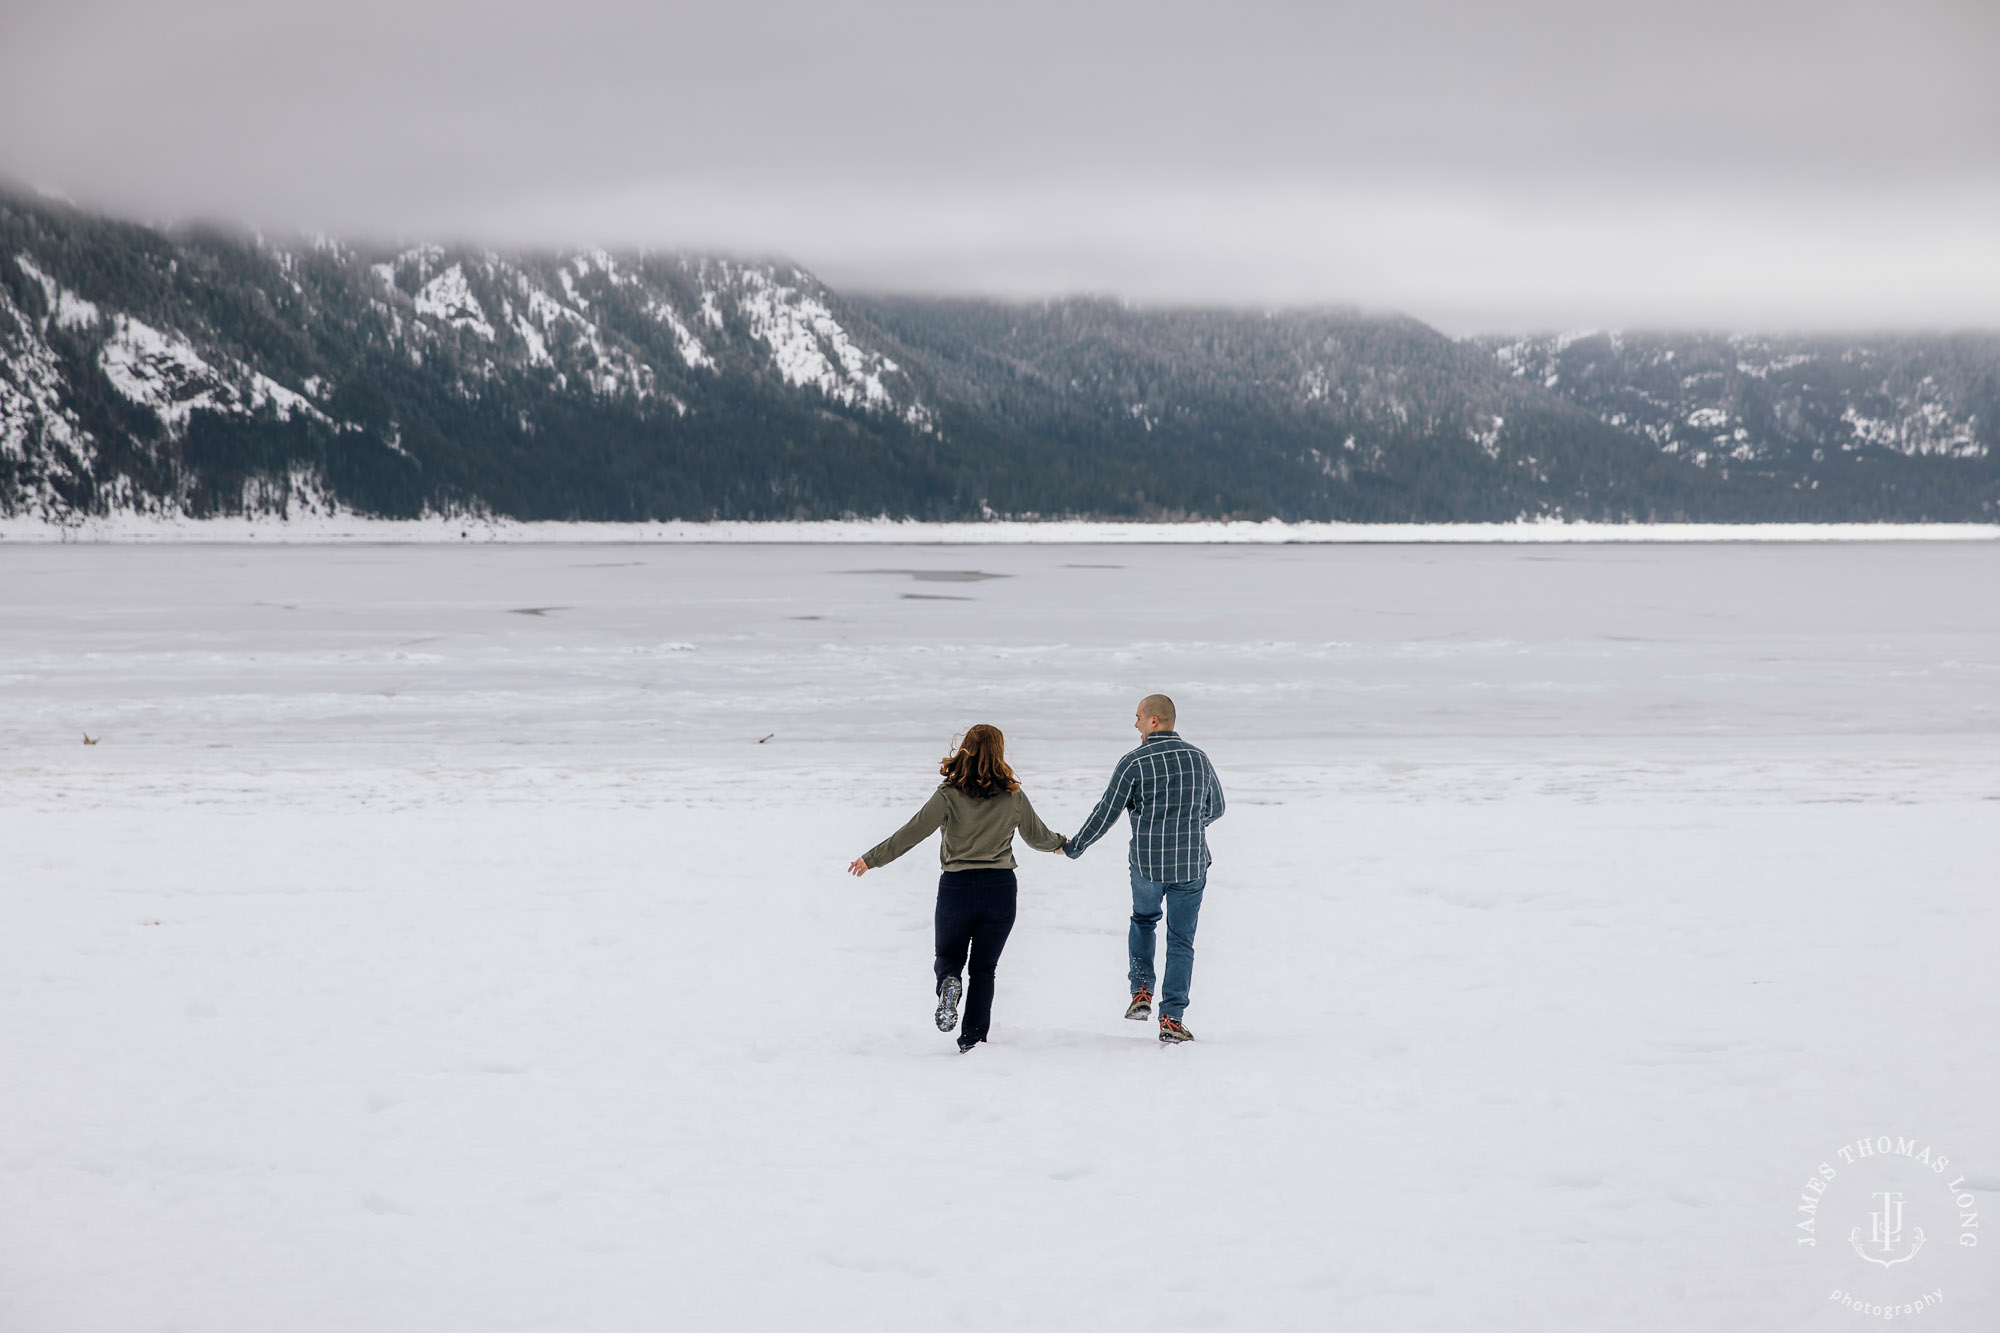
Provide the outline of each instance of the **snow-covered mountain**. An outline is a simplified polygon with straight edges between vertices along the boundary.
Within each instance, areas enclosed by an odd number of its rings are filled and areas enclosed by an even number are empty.
[[[781,453],[831,429],[844,439],[855,426],[907,442],[935,435],[934,414],[918,384],[821,283],[792,265],[594,250],[525,256],[431,245],[378,253],[326,239],[297,244],[211,233],[172,234],[88,217],[38,201],[0,201],[0,510],[54,516],[121,510],[184,513],[353,509],[370,512],[533,507],[533,492],[566,479],[580,489],[570,509],[602,513],[601,489],[578,470],[620,470],[610,443],[715,452],[760,435]],[[718,511],[732,488],[728,466],[712,469]]]
[[[508,255],[466,246],[375,247],[134,226],[21,193],[0,192],[0,512],[55,519],[107,513],[489,512],[525,518],[977,517],[988,514],[1394,520],[1571,518],[1631,519],[1991,518],[2000,504],[2000,337],[1740,340],[1666,335],[1455,341],[1413,320],[1340,312],[1145,311],[1098,299],[1027,303],[841,296],[792,263],[593,250]]]
[[[1485,343],[1512,375],[1548,388],[1597,414],[1608,424],[1637,434],[1705,469],[1750,464],[1825,462],[1827,456],[1885,451],[1908,458],[1984,460],[2000,449],[2000,335],[1783,337],[1597,332],[1528,339],[1491,339]]]

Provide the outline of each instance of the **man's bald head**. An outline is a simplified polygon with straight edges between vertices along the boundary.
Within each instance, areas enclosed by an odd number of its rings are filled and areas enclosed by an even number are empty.
[[[1161,730],[1173,730],[1176,722],[1176,711],[1174,703],[1171,698],[1163,694],[1150,694],[1140,701],[1137,707],[1138,716],[1143,719],[1157,719]]]

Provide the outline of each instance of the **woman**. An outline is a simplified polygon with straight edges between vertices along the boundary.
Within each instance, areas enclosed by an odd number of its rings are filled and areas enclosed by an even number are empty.
[[[962,971],[969,965],[970,983],[958,1046],[962,1054],[987,1039],[996,965],[1016,917],[1016,880],[1011,838],[1017,830],[1032,848],[1060,852],[1067,841],[1043,825],[1004,758],[1004,737],[997,728],[982,724],[968,729],[958,747],[940,762],[941,786],[903,828],[848,865],[855,877],[894,861],[942,827],[941,872],[935,914],[936,1025],[947,1033],[957,1025]]]

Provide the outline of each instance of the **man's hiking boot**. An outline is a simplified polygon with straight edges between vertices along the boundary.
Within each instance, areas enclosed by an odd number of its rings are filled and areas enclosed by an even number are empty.
[[[1152,1016],[1152,994],[1149,987],[1141,987],[1132,997],[1124,1016],[1129,1020],[1144,1021]]]
[[[958,1050],[961,1055],[969,1053],[975,1049],[980,1043],[976,1041],[970,1041],[960,1040],[958,1043]]]
[[[936,1027],[943,1032],[951,1032],[958,1024],[958,1008],[963,986],[961,978],[957,976],[948,976],[939,984],[938,1003],[935,1013]]]
[[[1159,1040],[1163,1043],[1172,1044],[1187,1042],[1193,1040],[1192,1035],[1180,1020],[1163,1015],[1160,1020]]]

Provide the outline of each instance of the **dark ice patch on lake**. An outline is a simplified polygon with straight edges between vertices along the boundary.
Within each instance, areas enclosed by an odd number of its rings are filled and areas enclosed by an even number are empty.
[[[1011,575],[975,570],[933,570],[890,568],[837,571],[844,574],[871,575],[904,575],[921,582],[971,582],[1014,577]]]

